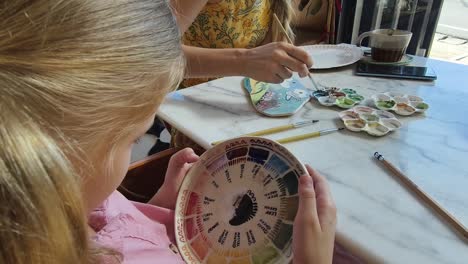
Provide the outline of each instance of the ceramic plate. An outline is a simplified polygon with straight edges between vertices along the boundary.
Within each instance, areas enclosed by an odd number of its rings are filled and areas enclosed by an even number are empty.
[[[343,44],[337,45],[316,45],[302,46],[309,54],[312,58],[313,62],[313,65],[311,69],[326,69],[340,67],[352,64],[360,60],[363,55],[363,51],[359,48],[353,45]]]
[[[306,172],[303,166],[287,149],[271,140],[257,137],[243,137],[226,141],[217,145],[203,154],[200,159],[191,169],[183,181],[177,201],[175,222],[177,243],[182,256],[187,263],[243,263],[247,264],[278,263],[289,263],[292,258],[292,239],[293,223],[298,207],[298,177]]]

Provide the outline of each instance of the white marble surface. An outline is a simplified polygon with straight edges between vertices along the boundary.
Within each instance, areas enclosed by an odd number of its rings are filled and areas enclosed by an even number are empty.
[[[353,66],[331,71],[321,71],[314,73],[316,81],[323,84],[354,88],[366,97],[378,92],[397,91],[422,97],[431,105],[426,114],[409,117],[398,117],[403,124],[401,129],[384,137],[378,138],[362,133],[346,131],[308,140],[287,144],[288,148],[302,160],[319,170],[329,180],[338,209],[338,239],[372,262],[405,263],[468,263],[468,242],[459,237],[453,230],[373,159],[372,154],[377,150],[413,179],[468,227],[468,67],[440,61],[431,60],[426,63],[435,70],[439,78],[436,82],[406,81],[391,79],[358,77],[353,74]],[[319,123],[312,126],[267,136],[274,139],[342,125],[337,115],[340,109],[323,107],[313,100],[294,116],[286,118],[272,118],[261,116],[255,112],[241,87],[241,77],[228,77],[170,94],[160,109],[159,115],[205,148],[210,148],[210,142],[237,136],[253,131],[307,119],[320,119]],[[424,59],[415,59],[414,64],[426,64]]]

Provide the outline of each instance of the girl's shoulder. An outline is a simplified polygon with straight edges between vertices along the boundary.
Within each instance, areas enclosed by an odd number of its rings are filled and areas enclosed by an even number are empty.
[[[173,211],[166,209],[150,205],[131,202],[118,192],[116,191],[99,207],[92,212],[89,217],[89,226],[95,230],[96,234],[93,238],[98,244],[114,249],[123,255],[124,263],[153,263],[155,258],[163,261],[160,263],[184,263],[174,246],[173,236]]]

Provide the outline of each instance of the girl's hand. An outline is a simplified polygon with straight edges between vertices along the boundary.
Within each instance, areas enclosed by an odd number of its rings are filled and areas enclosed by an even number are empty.
[[[306,165],[307,170],[310,175],[301,176],[299,186],[299,208],[294,222],[293,237],[293,245],[294,263],[300,264],[304,263],[325,264],[332,264],[334,241],[336,226],[336,207],[333,200],[327,183],[324,177],[319,174],[308,165]]]
[[[198,161],[199,156],[195,154],[191,148],[186,148],[179,151],[172,156],[169,162],[168,167],[163,185],[149,202],[151,204],[171,209],[175,209],[175,205],[179,189],[185,176],[189,170],[193,165],[194,162]]]
[[[284,42],[274,42],[265,45],[250,49],[245,50],[243,58],[244,71],[243,75],[250,77],[258,81],[262,81],[272,83],[280,83],[292,76],[292,72],[298,72],[300,77],[306,77],[309,73],[308,68],[312,67],[312,60],[306,51],[301,48],[295,46]]]

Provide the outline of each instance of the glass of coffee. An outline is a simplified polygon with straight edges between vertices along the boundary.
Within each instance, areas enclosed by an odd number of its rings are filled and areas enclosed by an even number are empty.
[[[378,29],[372,31],[366,32],[360,35],[357,40],[358,46],[360,46],[363,39],[369,36],[369,46],[371,49],[371,56],[374,61],[383,62],[396,62],[400,61],[405,53],[410,41],[412,36],[412,32],[400,30],[392,29]]]

